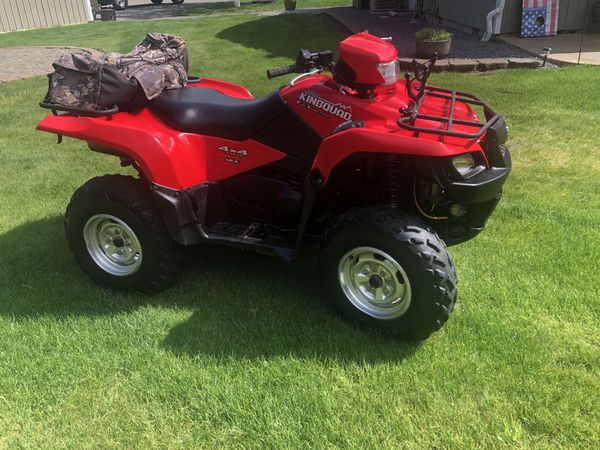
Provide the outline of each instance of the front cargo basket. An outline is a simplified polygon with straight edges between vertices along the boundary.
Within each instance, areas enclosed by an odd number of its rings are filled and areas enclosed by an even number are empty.
[[[404,117],[401,117],[397,122],[400,127],[417,133],[428,133],[440,135],[471,139],[479,139],[499,118],[498,113],[489,105],[474,95],[430,86],[426,86],[423,91],[424,93],[417,101],[403,111]],[[458,120],[454,118],[456,101],[460,102],[483,107],[487,122]],[[424,100],[428,96],[450,100],[449,114],[446,116],[440,116],[420,114],[419,110]],[[444,128],[440,129],[428,127],[416,126],[415,123],[418,119],[432,121],[445,124]],[[472,133],[455,131],[452,126],[456,124],[471,127],[477,129]]]
[[[407,93],[413,100],[408,107],[400,110],[402,116],[396,123],[402,128],[414,132],[417,137],[419,133],[426,133],[470,139],[478,139],[500,118],[499,114],[489,105],[479,98],[471,94],[439,88],[427,85],[427,81],[438,57],[434,58],[422,64],[413,61],[414,69],[414,77],[407,73],[405,76]],[[457,101],[463,103],[482,107],[486,118],[486,122],[460,120],[455,118],[455,107]],[[443,116],[430,115],[418,113],[427,96],[450,100],[449,115]],[[415,125],[418,120],[425,120],[445,124],[443,128],[424,127]],[[454,124],[475,128],[474,132],[470,133],[453,129]],[[417,82],[417,87],[413,88],[413,82]]]

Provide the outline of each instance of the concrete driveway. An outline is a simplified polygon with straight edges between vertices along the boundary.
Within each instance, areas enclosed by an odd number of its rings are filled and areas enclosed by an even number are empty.
[[[74,52],[82,51],[82,49],[71,47],[54,47],[35,46],[31,47],[11,48],[0,48],[0,83],[9,82],[32,77],[45,75],[53,71],[52,63],[64,53],[69,51]]]
[[[583,36],[583,42],[581,33],[574,34],[562,34],[552,37],[528,38],[522,38],[515,36],[502,36],[501,39],[513,45],[517,46],[535,54],[542,55],[544,48],[553,48],[549,58],[551,61],[562,62],[573,64],[580,62],[584,64],[596,65],[600,65],[600,33],[591,33]]]
[[[164,0],[162,4],[158,5],[154,5],[150,0],[129,0],[129,7],[122,11],[117,11],[117,20],[139,20],[187,17],[186,12],[197,4],[206,3],[213,3],[216,1],[228,1],[226,0],[187,0],[181,5],[174,4],[169,0]]]
[[[129,0],[129,6],[150,6],[154,4],[149,0]],[[210,3],[215,1],[213,0],[185,0],[183,4],[189,4]],[[172,4],[171,0],[163,0],[163,5],[172,5]]]

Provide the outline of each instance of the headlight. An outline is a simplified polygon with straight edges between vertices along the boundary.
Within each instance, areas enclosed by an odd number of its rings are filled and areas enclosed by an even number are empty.
[[[377,64],[377,68],[379,72],[384,79],[385,80],[384,85],[388,85],[396,83],[400,77],[400,72],[399,63],[398,59],[394,59],[396,60],[387,63],[383,63]]]
[[[457,156],[452,159],[452,163],[461,176],[464,177],[472,170],[474,169],[475,165],[475,161],[472,155],[467,153]]]

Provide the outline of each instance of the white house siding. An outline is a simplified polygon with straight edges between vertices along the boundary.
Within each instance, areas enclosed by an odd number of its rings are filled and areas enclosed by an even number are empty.
[[[89,0],[0,0],[0,32],[4,32],[28,29],[50,27],[59,25],[83,23],[92,20],[91,6]]]
[[[427,13],[438,16],[445,21],[453,22],[467,27],[481,30],[485,29],[487,13],[496,7],[496,0],[424,0],[424,8]],[[559,21],[558,28],[559,32],[581,30],[585,25],[588,30],[600,30],[600,22],[594,19],[593,8],[600,0],[563,0],[559,1]],[[501,30],[502,33],[519,33],[521,28],[522,0],[506,0]],[[586,5],[590,6],[586,12]]]

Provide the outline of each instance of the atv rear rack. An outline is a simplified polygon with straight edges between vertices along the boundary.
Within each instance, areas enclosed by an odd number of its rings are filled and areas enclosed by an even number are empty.
[[[80,116],[101,117],[105,116],[110,119],[113,115],[119,112],[119,109],[116,105],[111,108],[101,109],[85,109],[73,107],[69,107],[62,105],[40,101],[39,106],[46,109],[50,109],[54,115],[58,115],[58,111],[63,111],[70,115]]]
[[[438,57],[434,58],[422,64],[413,61],[414,69],[414,77],[407,73],[405,76],[407,93],[413,100],[408,107],[400,110],[402,117],[396,122],[400,127],[414,132],[417,137],[419,133],[425,133],[469,139],[478,139],[499,119],[499,115],[492,107],[476,96],[467,93],[439,88],[427,85],[427,81]],[[468,104],[483,107],[487,122],[461,120],[455,119],[455,107],[457,101]],[[418,113],[427,96],[450,100],[449,114],[445,116],[439,116]],[[446,124],[445,128],[441,129],[414,125],[417,120],[426,120]],[[460,132],[453,129],[454,124],[477,128],[475,133]],[[418,84],[413,90],[413,84],[415,80]]]

